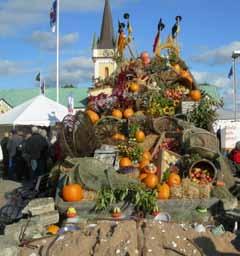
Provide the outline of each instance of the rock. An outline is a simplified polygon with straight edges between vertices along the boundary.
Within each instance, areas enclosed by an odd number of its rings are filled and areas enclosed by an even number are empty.
[[[234,198],[230,199],[222,199],[223,205],[224,210],[226,211],[233,210],[237,208],[238,208],[238,202],[237,198]]]
[[[22,213],[27,214],[30,212],[32,216],[40,215],[46,213],[56,210],[55,209],[54,199],[51,197],[48,198],[41,198],[35,199],[30,201],[27,206],[23,209]]]

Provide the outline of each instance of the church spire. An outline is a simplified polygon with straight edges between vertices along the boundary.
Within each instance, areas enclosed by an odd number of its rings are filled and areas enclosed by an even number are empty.
[[[115,48],[114,43],[114,34],[112,17],[111,10],[109,2],[109,0],[105,0],[105,4],[103,18],[102,22],[101,33],[99,42],[98,47],[100,49],[113,49]]]

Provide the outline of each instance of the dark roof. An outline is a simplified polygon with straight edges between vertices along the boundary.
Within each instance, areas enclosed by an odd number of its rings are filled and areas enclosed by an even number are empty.
[[[114,33],[112,17],[110,5],[108,0],[105,0],[105,4],[102,23],[101,29],[101,33],[98,45],[98,49],[113,49],[115,48],[114,43]]]

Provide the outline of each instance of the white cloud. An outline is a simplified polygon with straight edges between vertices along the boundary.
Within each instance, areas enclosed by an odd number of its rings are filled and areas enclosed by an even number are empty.
[[[24,68],[20,64],[20,63],[15,62],[7,60],[0,60],[0,76],[8,76],[15,75],[25,72]]]
[[[204,63],[218,65],[229,63],[231,63],[231,56],[233,51],[235,50],[239,50],[240,48],[240,41],[235,41],[228,44],[215,49],[209,50],[197,56],[195,56],[192,58],[194,61]]]
[[[45,20],[45,21],[49,19],[49,12],[51,8],[52,0],[7,0],[3,3],[0,3],[0,36],[8,36],[14,34],[20,30],[32,25],[36,25]],[[61,0],[61,12],[76,12],[95,11],[97,10],[102,11],[104,3],[104,0],[85,0],[87,1],[79,0]],[[139,0],[115,0],[111,2],[112,7],[122,5],[128,2],[136,2]]]
[[[78,85],[79,83],[83,84],[88,85],[91,80],[93,72],[93,64],[91,59],[83,56],[79,57],[77,57],[64,61],[61,66],[60,79],[60,85],[63,86],[67,84],[71,84]],[[47,76],[46,81],[49,86],[52,86],[56,84],[56,69],[54,68],[53,67],[51,73]]]
[[[49,51],[57,49],[56,48],[56,34],[49,32],[34,31],[31,36],[28,40],[30,42],[41,49]],[[77,42],[79,36],[78,33],[70,33],[60,37],[60,47],[62,48],[70,46],[75,43]]]

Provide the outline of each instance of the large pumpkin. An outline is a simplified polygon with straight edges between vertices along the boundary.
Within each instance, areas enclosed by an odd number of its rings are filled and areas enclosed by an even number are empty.
[[[119,166],[122,168],[127,167],[131,167],[132,166],[132,162],[128,157],[125,157],[121,158],[119,162]]]
[[[165,183],[163,184],[158,187],[158,199],[164,200],[169,199],[170,195],[170,187]]]
[[[136,141],[140,143],[144,141],[145,139],[145,133],[143,131],[139,130],[135,133],[135,135]]]
[[[120,118],[121,119],[123,115],[121,111],[118,109],[113,109],[112,113],[112,117],[113,116],[117,118]]]
[[[143,181],[144,184],[149,188],[154,189],[157,185],[159,181],[159,179],[157,175],[153,174],[148,174],[147,176]]]
[[[171,188],[171,186],[180,185],[181,181],[181,179],[179,175],[175,173],[171,173],[169,176],[168,180],[168,184]]]
[[[190,97],[195,101],[199,101],[201,98],[201,92],[198,90],[192,90],[190,93]]]
[[[127,119],[133,116],[134,114],[134,112],[132,108],[128,108],[124,111],[123,116]]]
[[[62,192],[62,196],[64,200],[65,201],[70,202],[74,202],[79,201],[83,199],[83,191],[82,187],[78,184],[69,184],[64,186]]]
[[[86,113],[90,119],[93,124],[94,124],[100,119],[98,114],[95,112],[91,110],[87,110]]]

